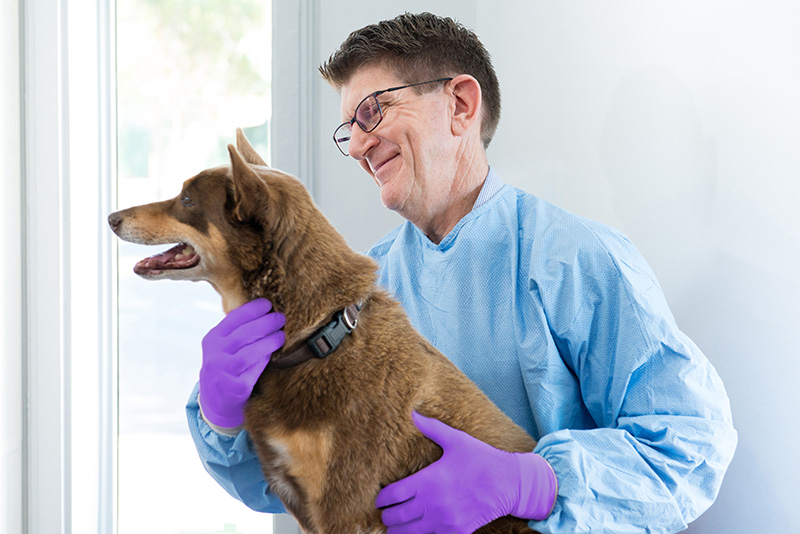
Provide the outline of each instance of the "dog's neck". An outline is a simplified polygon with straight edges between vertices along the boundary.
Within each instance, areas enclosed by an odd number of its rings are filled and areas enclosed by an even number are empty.
[[[316,227],[314,239],[297,239],[291,247],[283,245],[276,250],[271,248],[266,251],[264,261],[259,269],[245,273],[241,280],[232,281],[223,295],[223,306],[227,311],[256,298],[266,298],[272,302],[275,309],[286,315],[285,335],[287,348],[305,339],[329,320],[334,313],[350,305],[367,299],[375,287],[377,265],[373,260],[352,250],[341,235],[326,223],[324,230]]]
[[[209,281],[213,287],[222,298],[222,305],[224,313],[227,314],[249,301],[247,294],[239,279],[232,279],[220,282],[215,282]]]

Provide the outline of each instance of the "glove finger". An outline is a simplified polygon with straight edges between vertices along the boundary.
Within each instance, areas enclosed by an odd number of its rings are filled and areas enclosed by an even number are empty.
[[[467,438],[472,438],[469,435],[442,422],[437,419],[423,416],[414,410],[412,413],[412,419],[415,425],[423,435],[438,444],[445,451],[451,446],[464,441]]]
[[[242,348],[236,353],[234,361],[240,363],[241,365],[235,374],[249,384],[254,385],[268,364],[273,353],[282,347],[285,341],[285,336],[284,332],[279,330],[253,343]]]
[[[255,380],[249,383],[244,378],[240,377],[236,379],[228,381],[225,385],[225,398],[231,406],[243,406],[244,404],[251,395],[255,384]]]
[[[384,509],[381,516],[382,522],[388,527],[404,524],[421,519],[424,515],[424,509],[416,503],[415,499]]]
[[[261,298],[246,303],[228,313],[213,330],[222,337],[228,336],[240,326],[268,313],[272,307],[271,301]]]
[[[417,493],[417,489],[415,474],[387,486],[380,491],[375,502],[375,507],[381,509],[407,502],[415,497]]]
[[[280,330],[285,324],[285,317],[282,313],[276,312],[272,312],[261,316],[241,325],[225,339],[223,346],[225,351],[231,354],[237,354],[241,349],[266,337]]]
[[[259,330],[260,330],[263,336],[276,332],[285,326],[286,322],[286,318],[284,314],[279,312],[273,311],[255,319],[246,324],[249,325],[253,325]]]

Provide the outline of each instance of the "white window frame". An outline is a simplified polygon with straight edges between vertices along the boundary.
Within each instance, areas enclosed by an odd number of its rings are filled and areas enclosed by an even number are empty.
[[[271,165],[302,179],[313,198],[317,196],[317,163],[318,159],[317,132],[315,126],[319,102],[317,66],[319,62],[319,0],[299,0],[295,2],[272,1],[273,36],[272,57],[272,113],[270,137]],[[300,527],[292,517],[286,514],[276,514],[273,519],[273,534],[301,534]]]
[[[23,212],[25,331],[26,454],[24,464],[24,531],[30,534],[83,532],[114,533],[116,526],[115,513],[116,433],[115,260],[110,235],[103,222],[114,203],[113,46],[113,2],[78,0],[29,0],[21,3],[22,109]]]
[[[300,0],[293,2],[284,2],[273,0],[272,95],[273,100],[270,139],[272,165],[301,179],[314,197],[318,155],[315,119],[318,115],[319,97],[317,67],[319,63],[319,0]]]
[[[24,257],[26,314],[25,326],[27,417],[26,432],[27,450],[25,470],[27,485],[24,505],[27,511],[25,530],[32,534],[64,533],[70,504],[67,486],[70,475],[65,456],[68,452],[66,420],[67,412],[65,369],[69,368],[65,329],[67,294],[64,281],[67,276],[64,243],[68,210],[64,201],[66,166],[65,125],[63,110],[66,98],[64,83],[64,35],[62,2],[51,0],[34,0],[23,4],[22,46],[23,50],[23,135]]]
[[[30,534],[114,534],[117,530],[116,498],[117,494],[117,420],[116,249],[105,219],[116,208],[115,41],[115,4],[104,0],[20,0],[20,40],[22,67],[22,145],[24,341],[25,448],[23,466],[23,532]],[[273,35],[280,52],[274,52],[274,97],[282,106],[273,106],[273,165],[308,179],[307,185],[313,190],[315,151],[313,123],[317,99],[314,86],[317,45],[315,34],[318,0],[273,3]],[[289,518],[276,516],[276,534],[292,534],[300,531]]]

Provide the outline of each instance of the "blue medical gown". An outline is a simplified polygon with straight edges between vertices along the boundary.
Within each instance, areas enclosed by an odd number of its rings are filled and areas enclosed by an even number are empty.
[[[720,377],[698,347],[679,330],[652,271],[626,237],[608,227],[574,215],[506,184],[492,198],[463,218],[439,245],[432,243],[415,226],[406,222],[377,243],[368,253],[380,263],[379,282],[401,300],[415,327],[482,389],[509,416],[539,441],[535,451],[547,459],[557,474],[559,489],[555,509],[546,521],[530,523],[540,532],[678,532],[713,503],[737,442],[728,399]],[[241,463],[257,463],[250,444],[239,436],[221,446],[219,437],[206,426],[190,401],[190,427],[207,470],[232,494],[256,510],[278,510],[280,502],[269,492],[259,470],[235,473]]]
[[[286,513],[285,508],[279,498],[270,491],[262,470],[253,444],[247,432],[243,430],[234,436],[223,435],[212,430],[201,415],[198,402],[198,385],[195,385],[186,407],[189,430],[206,471],[233,497],[239,500],[255,511],[274,513]]]

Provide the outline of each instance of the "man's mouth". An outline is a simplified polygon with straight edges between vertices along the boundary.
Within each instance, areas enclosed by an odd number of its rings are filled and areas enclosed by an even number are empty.
[[[137,275],[144,276],[153,276],[169,270],[179,270],[192,268],[199,264],[201,258],[191,245],[184,243],[180,243],[168,250],[141,260],[134,266],[134,271]]]
[[[397,154],[393,156],[384,160],[377,165],[372,169],[373,173],[373,175],[376,175],[380,170],[382,168],[388,163],[395,159],[399,154]]]

